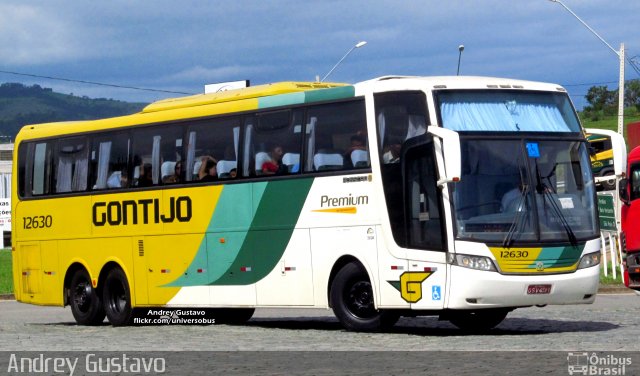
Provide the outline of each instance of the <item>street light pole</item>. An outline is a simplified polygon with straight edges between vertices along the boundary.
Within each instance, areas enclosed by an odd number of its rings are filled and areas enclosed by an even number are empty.
[[[459,51],[459,56],[457,68],[457,75],[459,75],[460,69],[461,55],[464,49],[464,45],[459,45],[458,49]]]
[[[345,55],[331,68],[331,70],[319,81],[322,82],[339,66],[339,65],[354,49],[359,48],[367,44],[367,42],[365,41],[361,41],[349,49]]]
[[[586,27],[591,32],[612,51],[618,56],[620,65],[619,72],[619,95],[618,118],[618,133],[624,136],[624,67],[625,63],[624,48],[624,43],[621,43],[619,52],[616,50],[608,43],[594,30],[560,0],[549,0],[549,1],[560,4],[564,8]]]

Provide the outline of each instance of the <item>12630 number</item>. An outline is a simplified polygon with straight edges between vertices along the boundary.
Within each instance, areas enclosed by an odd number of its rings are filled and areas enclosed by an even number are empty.
[[[49,228],[52,226],[52,215],[47,215],[45,216],[33,216],[23,217],[23,229],[28,229]]]
[[[525,258],[529,257],[529,252],[527,251],[522,251],[513,250],[509,251],[501,251],[500,253],[500,257],[504,259]]]

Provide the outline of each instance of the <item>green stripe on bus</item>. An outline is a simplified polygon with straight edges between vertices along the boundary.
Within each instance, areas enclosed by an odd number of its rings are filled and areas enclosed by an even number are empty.
[[[272,96],[262,97],[258,99],[258,108],[262,109],[266,108],[316,102],[349,98],[355,97],[355,88],[352,86],[345,86],[326,89],[313,90],[302,92],[284,94]]]
[[[537,269],[537,262],[543,261],[545,270],[553,268],[564,268],[569,267],[577,263],[584,249],[585,244],[574,247],[573,246],[561,247],[544,247],[541,252],[536,261],[535,261],[527,267],[530,269]]]
[[[282,256],[290,239],[313,181],[314,180],[310,178],[248,184],[229,185],[224,187],[205,235],[194,258],[183,275],[171,283],[164,286],[170,287],[205,285],[245,285],[255,283],[270,273]],[[198,269],[202,269],[206,264],[206,273],[198,273]]]
[[[313,181],[312,177],[307,179],[284,180],[269,182],[265,190],[243,244],[238,255],[226,273],[221,277],[209,284],[216,285],[246,285],[256,283],[270,273],[282,257],[290,239]]]
[[[321,101],[333,100],[351,98],[355,96],[355,88],[352,86],[345,86],[339,87],[326,89],[316,90],[305,92],[305,103],[309,103]]]
[[[258,99],[258,108],[260,109],[272,107],[284,106],[288,105],[301,104],[305,102],[305,92],[299,92],[297,93],[292,93],[272,96],[262,97]]]

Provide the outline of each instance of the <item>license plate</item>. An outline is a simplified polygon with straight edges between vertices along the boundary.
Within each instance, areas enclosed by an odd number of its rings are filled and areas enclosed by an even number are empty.
[[[529,285],[527,289],[527,294],[531,295],[536,294],[550,294],[551,290],[551,285],[549,284],[542,284],[538,285]]]

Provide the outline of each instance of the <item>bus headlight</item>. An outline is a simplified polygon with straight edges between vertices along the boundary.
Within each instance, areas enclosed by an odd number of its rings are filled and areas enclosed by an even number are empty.
[[[601,254],[599,251],[595,252],[584,255],[581,259],[579,264],[578,269],[581,269],[591,267],[600,264]]]
[[[460,254],[456,254],[454,259],[452,263],[459,266],[463,267],[477,270],[492,271],[497,271],[493,262],[489,257],[470,255]]]

